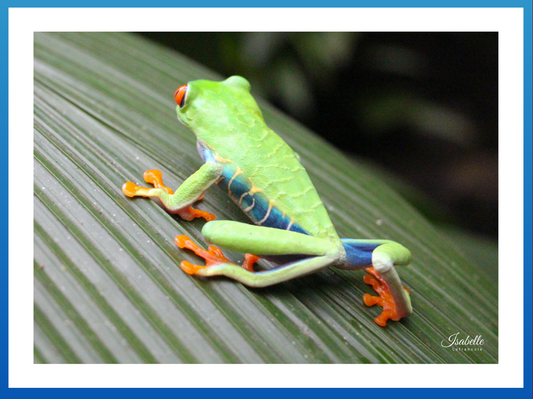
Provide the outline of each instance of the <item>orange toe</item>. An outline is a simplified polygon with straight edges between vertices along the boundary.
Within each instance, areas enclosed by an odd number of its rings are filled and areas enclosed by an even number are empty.
[[[168,187],[164,185],[162,178],[162,174],[160,171],[156,170],[149,170],[144,173],[143,177],[145,181],[151,184],[156,188],[161,188],[168,192],[167,193],[172,195],[174,193],[173,190]]]
[[[250,272],[255,272],[253,267],[255,263],[259,260],[259,257],[255,255],[246,253],[248,254],[245,254],[245,260],[242,265],[242,267],[246,270]]]
[[[125,182],[122,187],[122,191],[125,195],[129,197],[133,197],[136,196],[137,191],[141,188],[139,187],[132,182]]]
[[[199,270],[206,268],[206,266],[202,266],[193,264],[187,261],[182,261],[180,265],[180,266],[184,272],[185,271],[187,274],[192,275],[197,274]]]

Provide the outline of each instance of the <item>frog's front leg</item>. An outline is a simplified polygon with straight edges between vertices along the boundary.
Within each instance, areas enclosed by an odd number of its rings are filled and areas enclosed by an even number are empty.
[[[373,296],[367,293],[363,297],[364,302],[367,306],[380,305],[383,309],[382,313],[374,319],[377,324],[385,326],[388,319],[396,321],[408,316],[412,313],[409,291],[402,285],[401,280],[394,266],[409,265],[411,258],[410,251],[398,243],[387,240],[369,240],[341,239],[346,252],[346,263],[337,267],[350,270],[364,268],[369,274],[364,276],[364,282],[372,286],[379,296]]]
[[[145,181],[154,185],[154,188],[139,187],[132,182],[127,182],[121,187],[124,194],[130,197],[139,196],[157,198],[166,209],[171,213],[176,213],[182,218],[189,221],[201,217],[209,221],[215,219],[215,216],[207,212],[191,208],[191,205],[199,199],[203,194],[222,174],[222,166],[214,162],[206,162],[202,167],[182,183],[175,193],[163,184],[161,172],[154,170],[149,170],[144,173],[144,177]]]
[[[275,284],[318,271],[337,262],[341,255],[339,249],[326,240],[291,231],[252,225],[229,221],[212,221],[203,226],[202,233],[208,242],[233,251],[242,252],[249,252],[262,256],[277,256],[296,255],[304,258],[280,266],[274,269],[254,273],[226,259],[217,247],[209,247],[208,251],[200,249],[185,236],[176,237],[177,246],[190,249],[206,260],[206,266],[192,265],[188,262],[184,261],[181,266],[187,273],[202,276],[217,276],[222,275],[236,280],[248,286],[255,287],[263,287]]]

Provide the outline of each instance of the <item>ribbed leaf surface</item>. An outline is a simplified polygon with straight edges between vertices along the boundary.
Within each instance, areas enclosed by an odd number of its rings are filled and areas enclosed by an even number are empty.
[[[362,282],[363,272],[346,272],[333,269],[265,289],[251,289],[224,278],[199,279],[188,276],[178,267],[180,260],[199,261],[194,255],[177,249],[172,238],[185,233],[201,244],[202,221],[186,222],[167,213],[152,200],[125,198],[120,189],[125,180],[141,183],[144,170],[161,169],[167,185],[175,188],[202,165],[195,147],[195,136],[176,120],[173,92],[180,85],[197,78],[218,79],[222,78],[177,54],[128,34],[40,34],[35,35],[35,106],[34,167],[35,217],[35,361],[45,363],[264,363],[497,363],[497,283],[494,277],[459,252],[455,246],[386,185],[301,126],[261,102],[266,120],[300,155],[342,237],[394,239],[408,247],[413,253],[413,264],[399,272],[411,292],[415,314],[407,320],[381,328],[372,321],[380,310],[364,306],[361,295],[371,290]],[[246,221],[242,213],[220,189],[211,188],[198,208],[216,213],[217,218]],[[482,351],[455,351],[441,346],[441,341],[454,333],[481,335],[485,341]],[[243,255],[228,253],[229,258],[240,262]]]

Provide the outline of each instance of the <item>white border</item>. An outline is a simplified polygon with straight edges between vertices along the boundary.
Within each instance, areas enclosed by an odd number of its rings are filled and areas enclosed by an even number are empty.
[[[456,9],[451,8],[343,9],[278,9],[272,8],[232,9],[123,9],[36,9],[18,8],[9,10],[9,196],[10,203],[9,250],[10,255],[9,272],[9,387],[133,387],[174,387],[178,386],[219,387],[245,386],[250,387],[366,387],[370,386],[391,387],[519,387],[523,385],[522,309],[523,253],[521,248],[523,240],[523,14],[520,8]],[[33,253],[29,250],[33,229],[33,197],[29,191],[33,186],[33,125],[33,33],[37,31],[173,31],[177,29],[187,31],[493,31],[499,31],[500,67],[500,119],[499,175],[500,203],[500,266],[506,273],[500,273],[499,315],[499,365],[395,365],[296,365],[263,366],[237,365],[218,366],[210,365],[102,365],[33,365]]]

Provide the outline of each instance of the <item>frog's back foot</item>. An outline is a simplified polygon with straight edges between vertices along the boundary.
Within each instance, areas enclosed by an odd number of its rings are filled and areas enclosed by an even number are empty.
[[[389,319],[397,321],[412,314],[412,309],[408,291],[402,285],[394,265],[407,265],[410,261],[410,252],[398,243],[386,240],[369,240],[341,239],[346,255],[346,263],[336,267],[349,270],[364,269],[370,274],[364,275],[364,282],[372,287],[379,296],[373,296],[369,294],[364,294],[363,301],[368,306],[378,305],[382,307],[382,313],[374,319],[377,324],[384,327]]]
[[[363,279],[366,284],[370,285],[379,296],[373,296],[369,294],[364,294],[363,299],[365,305],[370,306],[379,305],[382,309],[382,313],[373,320],[380,326],[385,327],[388,320],[398,321],[412,314],[412,309],[409,295],[409,291],[406,287],[400,286],[400,292],[397,292],[396,285],[393,281],[394,279],[386,278],[389,276],[383,276],[372,267],[365,269],[370,274],[366,274]],[[396,270],[392,269],[387,272],[396,274]]]

